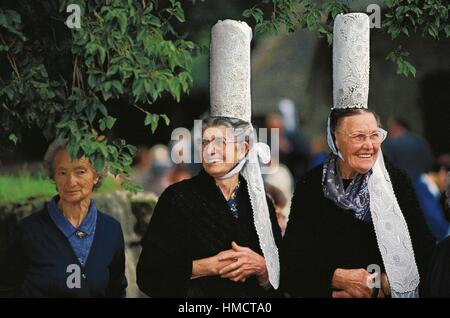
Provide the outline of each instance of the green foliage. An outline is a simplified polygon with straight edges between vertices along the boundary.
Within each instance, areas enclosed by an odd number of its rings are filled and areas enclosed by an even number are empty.
[[[179,101],[182,93],[187,93],[192,83],[191,71],[192,55],[196,53],[198,46],[178,35],[172,25],[172,21],[184,22],[185,18],[180,1],[174,0],[162,3],[158,1],[111,0],[107,1],[95,0],[54,0],[40,3],[23,4],[20,11],[0,9],[0,60],[8,60],[8,69],[0,73],[0,111],[1,123],[0,142],[16,144],[21,141],[23,128],[39,127],[47,139],[65,138],[69,140],[68,150],[73,159],[88,156],[96,169],[101,170],[108,161],[111,173],[127,178],[135,148],[119,138],[109,138],[109,132],[118,120],[108,113],[108,101],[115,98],[125,102],[124,107],[136,107],[145,113],[144,125],[150,125],[152,134],[156,129],[161,118],[167,126],[170,122],[165,114],[153,114],[147,109],[166,91]],[[81,9],[81,28],[71,30],[65,25],[66,9],[69,4],[78,4]],[[54,66],[55,61],[65,60],[65,67]],[[127,183],[123,186],[134,191],[137,187]],[[47,29],[38,29],[43,25],[50,25]],[[40,12],[28,16],[27,12]],[[21,18],[24,13],[27,23]]]
[[[311,0],[261,0],[259,4],[243,12],[244,17],[254,20],[256,26],[254,31],[263,33],[268,32],[278,32],[283,25],[287,32],[293,32],[298,29],[305,29],[316,32],[320,37],[325,36],[329,44],[332,45],[332,25],[336,14],[350,12],[344,1],[332,0],[315,1]],[[449,20],[450,2],[446,0],[384,0],[385,8],[382,18],[382,30],[388,34],[393,41],[402,36],[409,37],[416,32],[424,37],[430,37],[435,40],[450,37],[450,24]],[[397,64],[397,74],[407,76],[416,74],[416,68],[405,59],[410,54],[401,50],[401,46],[397,46],[397,48],[388,54],[387,59]]]
[[[386,58],[387,60],[391,60],[393,62],[397,64],[397,74],[407,76],[411,73],[415,78],[416,72],[416,70],[414,66],[406,60],[406,57],[408,57],[410,53],[406,52],[402,52],[401,47],[400,45],[396,50],[391,52]]]
[[[319,2],[312,0],[262,0],[260,4],[244,11],[243,16],[247,18],[253,18],[256,24],[255,31],[263,33],[267,32],[272,33],[280,32],[280,27],[284,27],[287,32],[293,32],[300,28],[317,32],[320,37],[325,36],[330,44],[332,40],[332,24],[336,14],[348,12],[348,9],[341,1],[327,0]],[[264,12],[271,11],[270,18],[264,19]]]
[[[450,9],[450,2],[443,0],[407,0],[403,1],[385,0],[387,10],[384,15],[383,22],[383,30],[394,40],[401,36],[408,37],[417,33],[424,37],[430,37],[435,40],[442,38],[448,38],[450,35],[450,21],[448,16]],[[411,75],[415,77],[416,71],[415,67],[405,59],[410,53],[401,50],[401,45],[388,54],[387,58],[397,64],[397,73],[406,76]]]
[[[441,37],[450,37],[450,28],[448,15],[450,10],[450,2],[443,0],[415,0],[397,1],[389,0],[385,2],[388,9],[384,16],[383,26],[393,40],[402,34],[408,37],[414,33],[421,32],[422,36],[430,36],[437,41]]]
[[[18,176],[12,176],[6,175],[0,176],[0,205],[15,203],[20,203],[33,198],[38,198],[47,200],[57,194],[56,188],[54,182],[45,176],[39,175],[31,176],[26,169],[23,169]],[[97,189],[94,193],[101,194],[111,193],[123,189],[117,181],[108,177],[103,179],[101,187]]]

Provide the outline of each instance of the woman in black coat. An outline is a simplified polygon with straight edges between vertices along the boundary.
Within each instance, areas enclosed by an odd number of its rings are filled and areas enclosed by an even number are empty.
[[[268,278],[268,271],[254,223],[254,218],[246,181],[237,173],[226,179],[221,178],[237,166],[248,150],[248,141],[236,141],[236,136],[229,134],[227,129],[248,127],[248,124],[237,119],[213,117],[205,122],[202,142],[203,170],[195,177],[175,184],[167,188],[159,199],[143,242],[143,248],[137,268],[137,282],[141,290],[152,297],[265,297],[274,295]],[[277,222],[273,205],[268,201],[272,231],[276,243],[280,243],[281,235]]]
[[[305,174],[297,184],[292,203],[290,218],[281,249],[281,287],[293,297],[385,297],[390,291],[387,283],[384,289],[376,289],[368,283],[375,277],[371,273],[372,269],[379,270],[378,275],[386,272],[384,261],[380,252],[369,203],[371,199],[367,187],[367,181],[371,176],[373,166],[377,157],[384,133],[379,129],[375,114],[365,109],[332,110],[330,126],[339,155],[331,154],[326,162]],[[420,295],[425,296],[425,282],[428,264],[434,243],[422,215],[410,181],[404,173],[387,163],[386,167],[399,205],[408,229],[420,278]],[[385,230],[393,230],[390,224],[386,223]]]

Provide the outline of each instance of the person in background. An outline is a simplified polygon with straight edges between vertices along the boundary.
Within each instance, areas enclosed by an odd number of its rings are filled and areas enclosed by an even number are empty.
[[[275,113],[273,113],[266,116],[266,125],[270,142],[269,144],[273,145],[278,144],[280,162],[287,166],[296,180],[300,177],[303,172],[307,169],[310,155],[309,143],[301,132],[297,129],[293,131],[289,132],[286,131],[284,122],[282,117]],[[271,129],[278,129],[279,140],[272,141],[272,133]]]
[[[326,139],[321,135],[317,135],[319,136],[314,136],[311,143],[311,158],[309,164],[309,168],[313,168],[318,165],[322,164],[326,159],[327,158],[326,143]]]
[[[450,237],[447,237],[438,244],[433,255],[430,267],[429,274],[429,283],[430,289],[429,296],[435,298],[450,298]]]
[[[190,167],[186,164],[175,164],[168,173],[167,177],[167,181],[169,185],[188,179],[192,177]]]
[[[152,170],[151,172],[152,165],[152,161],[151,154],[149,150],[146,146],[140,146],[137,150],[134,159],[134,163],[132,167],[131,174],[131,181],[141,186],[145,189],[148,188],[148,185],[152,178]]]
[[[292,175],[288,168],[283,164],[280,163],[277,158],[272,158],[269,165],[267,167],[267,173],[263,175],[264,182],[272,196],[276,210],[278,222],[282,231],[283,236],[288,223],[294,184],[294,180]]]
[[[445,215],[447,220],[450,222],[450,171],[447,176],[447,183],[446,198],[444,198]]]
[[[169,186],[169,182],[167,177],[169,172],[173,165],[173,164],[170,158],[168,147],[166,145],[158,144],[150,147],[150,152],[152,160],[151,173],[152,178],[148,184],[148,186],[143,190],[147,191],[152,192],[158,196]]]
[[[431,168],[427,173],[423,173],[414,183],[418,199],[427,224],[436,241],[440,241],[450,235],[450,223],[445,216],[445,197],[444,192],[447,187],[447,175],[450,170],[450,155],[445,155],[438,158]]]
[[[279,227],[280,226],[282,238],[287,226],[288,217],[285,213],[285,208],[288,202],[287,198],[281,190],[277,187],[267,183],[264,184],[267,196],[272,199],[276,214]]]
[[[448,237],[440,242],[437,247],[434,253],[430,267],[429,273],[430,297],[450,298],[450,237]],[[450,174],[449,172],[448,177],[446,196],[447,196],[446,205],[447,209],[450,209]]]
[[[401,118],[398,117],[389,119],[387,125],[389,138],[384,142],[382,150],[388,159],[396,166],[406,171],[413,182],[423,173],[426,173],[430,168],[433,162],[433,155],[429,143],[422,137],[414,133],[410,130],[410,126],[408,122]]]

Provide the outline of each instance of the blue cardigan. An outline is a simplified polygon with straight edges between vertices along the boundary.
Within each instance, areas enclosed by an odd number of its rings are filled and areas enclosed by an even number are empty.
[[[96,230],[93,243],[85,267],[81,266],[69,242],[50,217],[46,206],[46,208],[25,218],[20,222],[14,239],[6,254],[0,260],[0,296],[13,297],[124,297],[127,281],[124,274],[125,270],[124,240],[120,224],[113,218],[98,211]]]

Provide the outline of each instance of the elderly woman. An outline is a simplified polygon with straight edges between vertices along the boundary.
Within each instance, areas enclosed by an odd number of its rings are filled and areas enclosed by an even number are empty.
[[[1,259],[0,294],[16,297],[124,297],[127,283],[124,273],[125,269],[124,240],[120,224],[113,218],[97,210],[95,203],[91,198],[92,191],[101,184],[101,175],[94,170],[89,160],[85,157],[72,161],[66,149],[66,142],[58,140],[51,144],[45,156],[44,163],[50,176],[54,180],[58,193],[44,209],[27,217],[20,222],[17,233],[7,256]]]
[[[380,153],[380,145],[385,137],[385,132],[379,128],[375,114],[365,109],[332,110],[330,121],[330,128],[340,155],[331,154],[326,162],[305,174],[297,184],[291,208],[291,218],[288,224],[281,251],[282,285],[287,292],[293,296],[316,297],[373,297],[375,292],[368,282],[371,278],[371,265],[379,266],[379,274],[387,272],[384,263],[372,218],[369,187],[369,180],[372,176],[372,169]],[[386,162],[388,171],[398,203],[409,231],[415,258],[422,282],[426,279],[427,266],[432,248],[432,239],[428,232],[409,178],[402,172]],[[378,296],[382,297],[391,292],[386,287],[384,292],[380,289]],[[390,230],[390,224],[385,222],[386,230]],[[397,233],[401,235],[408,233]]]
[[[203,122],[201,148],[203,168],[197,176],[170,186],[160,196],[143,242],[143,248],[137,268],[137,282],[142,291],[153,297],[261,297],[273,295],[272,287],[277,289],[279,284],[279,262],[277,245],[281,238],[273,206],[266,196],[258,158],[267,163],[270,157],[267,145],[256,143],[251,120],[250,79],[250,50],[251,30],[245,22],[226,20],[218,22],[212,29],[210,68],[210,92],[211,100],[210,117]]]
[[[324,163],[303,175],[297,184],[291,208],[291,217],[288,224],[281,251],[281,285],[292,296],[315,297],[384,297],[390,295],[394,297],[418,297],[426,294],[425,280],[432,247],[432,240],[422,215],[411,183],[406,175],[384,160],[379,146],[386,137],[386,132],[380,128],[376,115],[367,108],[369,69],[369,18],[361,12],[338,16],[335,21],[333,56],[333,71],[334,105],[328,121],[328,143],[333,152]]]
[[[165,190],[158,201],[146,235],[143,241],[143,248],[137,268],[137,282],[142,291],[153,297],[260,297],[272,295],[268,280],[268,272],[255,228],[247,181],[238,173],[232,173],[240,167],[249,148],[248,138],[236,132],[248,131],[248,124],[239,119],[212,117],[203,122],[202,153],[202,171],[195,177],[172,185]],[[281,238],[273,205],[268,201],[273,233],[277,244]]]

